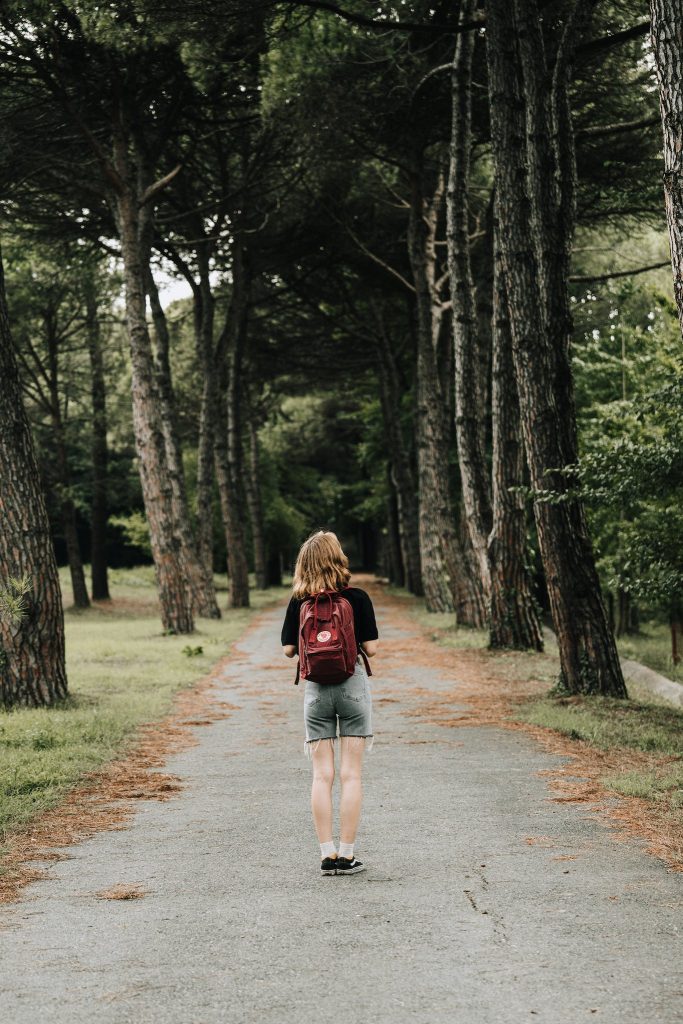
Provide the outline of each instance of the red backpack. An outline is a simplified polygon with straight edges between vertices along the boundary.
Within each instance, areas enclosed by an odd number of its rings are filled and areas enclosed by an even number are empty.
[[[368,675],[372,675],[365,653],[358,648],[355,637],[353,609],[349,601],[338,591],[323,591],[303,601],[300,608],[299,649],[299,659],[295,684],[301,678],[322,684],[332,684],[342,682],[354,674],[359,653],[363,658]]]

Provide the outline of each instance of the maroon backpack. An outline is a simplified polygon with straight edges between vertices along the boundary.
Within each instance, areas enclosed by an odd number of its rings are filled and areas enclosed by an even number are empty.
[[[353,607],[340,591],[323,591],[303,601],[300,607],[299,634],[299,659],[295,684],[301,678],[322,684],[332,684],[342,682],[354,674],[359,653],[363,658],[367,673],[371,675],[369,664],[364,652],[358,648],[355,637]]]

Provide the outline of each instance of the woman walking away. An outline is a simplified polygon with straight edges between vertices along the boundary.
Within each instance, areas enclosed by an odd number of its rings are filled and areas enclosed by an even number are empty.
[[[311,798],[312,813],[321,853],[322,875],[355,874],[365,867],[354,855],[354,845],[360,814],[362,794],[361,777],[363,753],[367,742],[369,751],[372,740],[372,709],[368,659],[376,653],[378,635],[372,601],[362,589],[348,586],[350,575],[347,559],[335,533],[320,531],[313,534],[302,546],[296,562],[292,596],[286,614],[281,636],[284,654],[291,658],[299,653],[299,674],[306,682],[304,699],[305,751],[312,761],[313,775]],[[341,765],[340,841],[338,854],[333,840],[332,795],[335,768],[334,745],[339,723]]]

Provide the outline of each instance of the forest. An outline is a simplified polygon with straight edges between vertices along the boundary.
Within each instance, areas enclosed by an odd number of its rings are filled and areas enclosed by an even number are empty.
[[[423,1],[130,0],[104,5],[82,0],[5,0],[0,7],[0,516],[0,701],[5,707],[53,705],[68,694],[63,614],[109,600],[111,571],[153,563],[163,633],[191,635],[200,619],[218,619],[289,577],[300,542],[316,527],[336,530],[357,569],[375,573],[463,627],[486,631],[491,649],[543,650],[545,625],[557,635],[559,692],[627,698],[615,637],[635,636],[648,623],[662,629],[671,670],[677,666],[683,608],[683,390],[680,377],[683,304],[683,88],[680,62],[681,10],[672,0],[550,0]],[[59,566],[68,567],[69,586],[60,587]],[[227,602],[215,585],[227,573]]]

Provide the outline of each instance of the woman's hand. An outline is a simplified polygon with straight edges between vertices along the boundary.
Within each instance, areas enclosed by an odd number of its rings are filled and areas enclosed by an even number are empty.
[[[366,655],[371,658],[377,653],[378,645],[378,640],[370,640],[362,643],[361,646]]]
[[[295,645],[285,645],[283,648],[283,652],[285,656],[289,658],[293,658],[297,652],[297,649]]]

